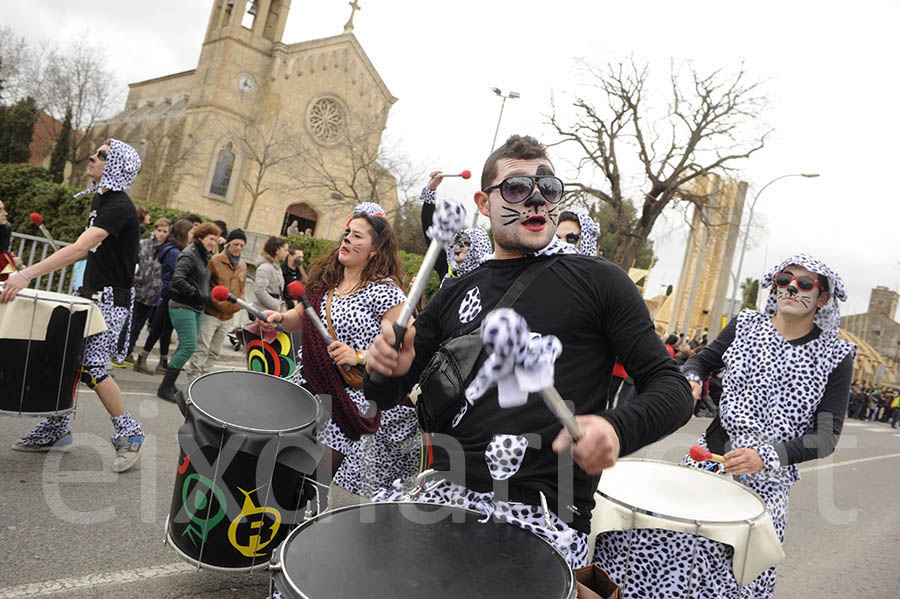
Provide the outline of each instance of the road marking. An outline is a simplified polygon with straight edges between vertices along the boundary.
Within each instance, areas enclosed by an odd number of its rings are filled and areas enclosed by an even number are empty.
[[[185,562],[176,562],[157,566],[100,574],[94,574],[76,578],[66,578],[36,583],[29,583],[0,589],[0,599],[16,599],[26,597],[36,597],[107,585],[124,584],[139,582],[149,579],[167,577],[196,571],[197,567]]]
[[[146,392],[124,392],[123,390],[122,394],[124,395],[133,396],[149,396],[156,397],[157,395],[156,393]]]
[[[848,426],[852,427],[857,426],[865,426],[866,424],[867,423],[859,422],[845,422],[844,426]]]
[[[879,428],[873,427],[868,427],[864,429],[864,430],[872,432],[890,432],[886,429]]]
[[[798,469],[802,473],[803,473],[827,469],[836,467],[885,459],[891,458],[900,457],[900,453],[894,453],[885,455],[862,458],[827,464]]]

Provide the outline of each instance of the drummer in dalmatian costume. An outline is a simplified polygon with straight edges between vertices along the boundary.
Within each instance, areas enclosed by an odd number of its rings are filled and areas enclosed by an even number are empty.
[[[620,268],[600,258],[579,255],[576,249],[555,237],[563,188],[543,145],[531,136],[512,136],[486,159],[475,201],[481,213],[491,219],[495,250],[478,268],[463,277],[448,279],[409,328],[399,352],[393,349],[393,331],[386,324],[370,348],[367,369],[388,377],[379,384],[367,377],[364,386],[366,398],[385,410],[401,402],[442,344],[477,329],[503,296],[530,272],[535,276],[512,306],[535,334],[556,336],[562,350],[554,364],[555,387],[566,401],[572,402],[583,436],[575,446],[537,393],[527,394],[524,403],[505,404],[497,387],[485,386],[483,396],[469,398],[461,393],[438,401],[423,391],[418,403],[440,401],[447,420],[426,423],[435,434],[433,467],[445,482],[427,486],[415,499],[469,508],[531,531],[548,540],[574,568],[588,563],[587,539],[598,474],[618,459],[674,431],[690,418],[692,405],[688,385],[653,329],[647,310],[632,282]],[[617,354],[635,378],[639,393],[629,405],[606,411],[606,393]],[[393,492],[377,497],[389,501],[406,495],[409,488],[398,482]]]
[[[111,418],[115,431],[111,439],[117,454],[111,469],[117,472],[127,471],[137,462],[144,437],[142,427],[128,412],[116,381],[107,373],[106,366],[111,360],[120,361],[123,356],[115,356],[121,330],[129,330],[134,297],[133,278],[138,255],[140,236],[139,219],[133,203],[125,191],[130,189],[141,167],[140,157],[132,147],[116,139],[109,139],[90,156],[87,172],[94,184],[74,197],[94,193],[87,230],[71,245],[59,250],[44,260],[16,273],[9,278],[0,297],[0,302],[10,302],[32,279],[59,269],[87,257],[84,282],[78,293],[94,300],[100,309],[108,330],[86,338],[81,380],[96,392]],[[52,416],[43,420],[23,438],[13,443],[13,449],[28,452],[42,452],[64,448],[72,443],[69,422],[71,414]]]
[[[779,539],[783,542],[790,487],[800,479],[797,464],[831,455],[838,441],[847,409],[856,345],[838,339],[840,316],[837,300],[846,301],[847,295],[841,278],[821,261],[804,253],[784,259],[761,280],[762,287],[772,287],[764,313],[746,309],[730,322],[707,348],[687,361],[682,368],[697,398],[705,377],[724,366],[723,389],[719,413],[697,444],[725,457],[724,469],[761,496],[770,511]],[[642,546],[654,545],[660,554],[644,553],[646,564],[664,563],[667,567],[654,569],[653,575],[634,576],[625,596],[642,597],[684,596],[684,583],[692,563],[696,563],[691,595],[696,598],[740,598],[767,599],[773,596],[776,578],[774,565],[742,589],[737,586],[731,570],[732,548],[700,537],[696,560],[692,557],[693,540],[684,533],[656,530],[637,530]],[[627,539],[621,535],[598,535],[595,560],[615,578],[624,574],[622,562],[615,557],[624,554]],[[695,462],[688,454],[681,465],[705,469],[710,464]]]

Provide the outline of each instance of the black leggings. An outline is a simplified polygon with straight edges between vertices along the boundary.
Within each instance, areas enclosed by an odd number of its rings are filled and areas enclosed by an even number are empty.
[[[164,298],[161,304],[156,308],[150,328],[148,336],[143,348],[144,351],[149,353],[158,339],[160,344],[160,356],[167,356],[173,328],[169,315],[168,306],[168,299]]]

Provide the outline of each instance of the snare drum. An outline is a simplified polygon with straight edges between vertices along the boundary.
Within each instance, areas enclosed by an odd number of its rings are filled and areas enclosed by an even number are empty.
[[[368,599],[372,597],[398,599],[454,599],[480,597],[495,599],[574,599],[576,591],[574,574],[560,554],[542,538],[518,527],[493,521],[479,522],[483,515],[460,508],[413,502],[388,502],[348,507],[321,514],[297,527],[278,549],[270,567],[273,572],[272,585],[287,599]]]
[[[320,409],[318,400],[307,391],[285,380],[261,373],[242,371],[220,371],[197,377],[181,395],[186,421],[177,434],[181,450],[167,527],[167,542],[185,560],[199,567],[232,571],[265,569],[274,550],[296,524],[303,520],[306,500],[312,488],[304,475],[313,473],[323,453],[315,438]]]
[[[652,460],[622,459],[614,467],[604,471],[595,497],[597,504],[592,514],[592,539],[596,536],[595,562],[622,586],[625,597],[644,597],[639,587],[656,589],[664,597],[696,597],[702,586],[717,584],[715,578],[725,576],[724,584],[744,586],[785,556],[763,499],[751,490],[728,477],[697,469]]]
[[[80,371],[85,337],[104,331],[106,324],[98,307],[89,299],[52,292],[23,289],[12,302],[0,305],[0,412],[38,416],[67,413],[74,408],[77,384]]]

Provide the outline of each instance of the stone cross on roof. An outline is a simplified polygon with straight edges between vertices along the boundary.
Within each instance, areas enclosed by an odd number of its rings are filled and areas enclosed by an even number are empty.
[[[354,0],[348,3],[352,9],[350,17],[346,24],[344,26],[344,33],[348,33],[352,32],[354,28],[353,21],[354,16],[356,11],[361,9],[359,5],[358,0]]]

